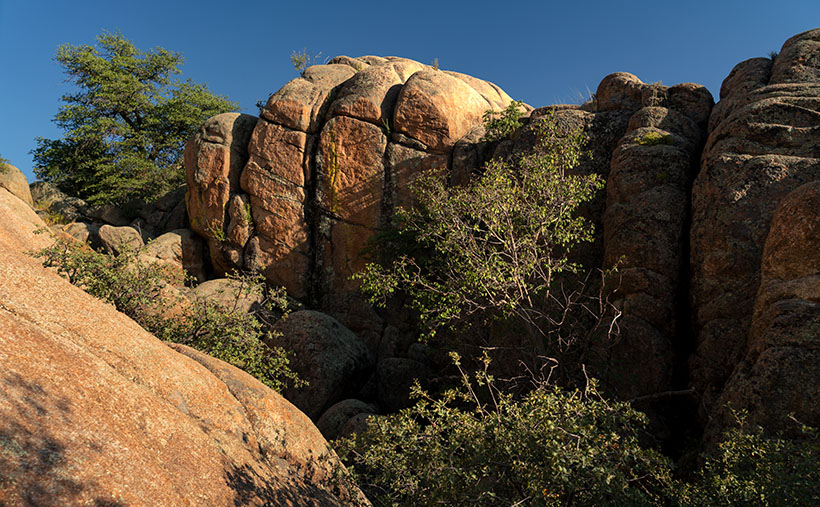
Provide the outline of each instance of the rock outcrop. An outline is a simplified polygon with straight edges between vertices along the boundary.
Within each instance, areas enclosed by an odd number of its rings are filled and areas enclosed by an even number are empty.
[[[710,438],[732,420],[728,407],[749,412],[749,423],[761,426],[772,432],[780,431],[800,437],[800,425],[794,424],[790,417],[801,423],[816,427],[820,424],[820,350],[820,218],[820,178],[791,191],[779,204],[773,216],[763,251],[760,274],[761,280],[757,294],[746,347],[747,352],[723,390],[706,433]]]
[[[182,346],[169,347],[141,329],[136,323],[75,287],[22,252],[46,246],[47,235],[33,235],[33,229],[44,224],[29,206],[0,188],[0,249],[3,253],[0,267],[0,437],[0,503],[11,505],[52,505],[56,504],[139,505],[148,502],[159,505],[349,505],[360,492],[336,487],[331,479],[336,458],[309,419],[279,395],[236,368]]]
[[[690,379],[703,397],[704,417],[715,408],[725,384],[740,361],[751,351],[750,334],[759,332],[752,327],[756,297],[761,287],[761,263],[773,215],[780,202],[799,186],[820,179],[820,55],[820,28],[797,35],[786,41],[776,59],[756,58],[738,64],[723,82],[721,97],[710,118],[708,139],[703,154],[701,168],[692,190],[691,277],[692,318],[697,349],[690,363]]]
[[[816,318],[813,259],[795,257],[803,249],[813,252],[817,216],[812,184],[820,179],[820,28],[789,38],[776,58],[755,58],[738,64],[723,83],[718,104],[704,87],[690,82],[670,86],[644,83],[634,75],[620,71],[605,77],[589,103],[526,109],[525,126],[551,115],[561,129],[582,128],[589,137],[592,156],[575,169],[580,174],[599,174],[608,188],[579,211],[596,226],[595,240],[572,255],[589,269],[619,266],[616,290],[606,293],[621,313],[615,341],[601,341],[590,348],[590,364],[610,392],[627,399],[654,400],[682,426],[698,410],[698,424],[719,431],[728,401],[749,409],[752,418],[776,429],[776,411],[789,410],[818,425],[811,388],[797,388],[816,376],[812,367]],[[463,183],[490,158],[517,156],[532,151],[537,139],[525,127],[503,142],[485,142],[481,116],[486,109],[503,109],[512,100],[495,85],[458,73],[441,71],[398,57],[337,57],[324,66],[314,66],[270,97],[258,120],[242,119],[245,135],[208,141],[208,125],[188,144],[187,174],[222,174],[224,191],[212,202],[217,228],[196,229],[209,240],[217,270],[235,267],[263,270],[267,278],[313,308],[330,314],[360,338],[375,361],[369,381],[351,396],[384,411],[400,408],[408,378],[436,374],[431,366],[408,355],[413,336],[405,315],[378,315],[355,294],[356,283],[350,279],[367,261],[361,251],[376,230],[388,224],[395,206],[413,206],[408,183],[425,170],[442,170],[453,184]],[[208,186],[201,183],[187,198],[192,220],[209,223],[199,196]],[[786,374],[785,369],[801,369],[805,376]],[[210,141],[223,154],[213,155]]]
[[[306,387],[288,387],[283,394],[311,418],[317,420],[329,406],[357,392],[367,378],[368,369],[372,369],[372,361],[368,350],[358,337],[330,316],[315,311],[303,310],[289,315],[275,324],[274,329],[282,334],[271,342],[269,346],[280,346],[292,353],[291,368],[310,384]]]
[[[0,161],[0,188],[4,188],[30,206],[33,206],[33,201],[28,182],[24,174],[16,167],[10,164]]]
[[[390,220],[395,205],[407,197],[407,184],[414,174],[426,169],[449,169],[453,145],[479,123],[487,108],[503,109],[512,100],[496,85],[462,74],[440,71],[414,61],[395,57],[336,57],[324,65],[312,66],[269,98],[258,120],[242,115],[221,115],[208,121],[186,146],[186,165],[189,186],[188,209],[195,232],[207,238],[215,267],[221,271],[237,268],[262,270],[271,283],[285,286],[293,297],[310,301],[350,325],[344,316],[351,311],[349,298],[357,286],[349,277],[364,266],[363,248],[375,231]]]

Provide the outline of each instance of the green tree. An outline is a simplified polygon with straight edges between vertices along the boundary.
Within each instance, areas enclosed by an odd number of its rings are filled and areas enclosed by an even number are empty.
[[[604,185],[597,175],[579,175],[572,172],[585,155],[583,131],[563,129],[554,118],[546,118],[532,126],[539,141],[532,152],[517,159],[490,161],[480,175],[464,186],[449,187],[440,174],[432,173],[418,179],[412,187],[419,205],[412,209],[400,209],[397,216],[398,230],[386,236],[387,248],[399,255],[385,263],[370,263],[358,277],[363,281],[362,288],[374,303],[384,303],[395,293],[405,293],[429,336],[439,328],[457,326],[476,315],[509,317],[523,326],[537,352],[554,354],[571,348],[581,330],[572,323],[577,315],[593,314],[603,315],[599,298],[595,312],[585,312],[585,292],[560,287],[560,276],[577,272],[580,268],[570,260],[569,253],[577,244],[592,240],[592,226],[575,212],[579,205],[591,199]],[[488,115],[484,118],[491,138],[497,139],[510,134],[510,124]],[[514,106],[505,115],[518,114]]]
[[[78,196],[95,205],[107,203],[121,204],[132,198],[153,198],[184,181],[182,154],[185,142],[208,117],[236,109],[239,105],[210,92],[205,85],[175,79],[183,60],[183,55],[158,47],[146,52],[137,48],[120,33],[106,33],[97,36],[97,45],[64,45],[58,48],[55,60],[61,65],[76,89],[62,97],[63,104],[53,121],[65,132],[61,140],[38,138],[34,151],[35,173],[39,178],[53,183],[68,194]]]

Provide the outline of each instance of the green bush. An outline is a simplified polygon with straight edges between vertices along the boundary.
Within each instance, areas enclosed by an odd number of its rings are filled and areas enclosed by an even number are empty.
[[[432,337],[438,329],[460,327],[472,316],[513,319],[520,322],[538,354],[559,354],[573,347],[573,338],[566,332],[576,317],[589,311],[569,311],[589,302],[582,293],[556,282],[563,275],[574,275],[580,268],[568,258],[575,245],[592,240],[592,226],[575,212],[578,207],[591,199],[604,185],[597,175],[576,175],[571,172],[587,154],[584,149],[585,137],[581,130],[563,131],[553,118],[547,117],[531,126],[539,141],[532,153],[514,160],[494,160],[487,164],[482,173],[466,185],[450,187],[439,172],[428,173],[417,179],[411,188],[419,204],[411,210],[399,209],[396,218],[398,228],[380,236],[375,249],[395,253],[394,257],[375,255],[382,263],[371,263],[355,277],[362,280],[362,290],[374,303],[383,304],[396,293],[406,295],[410,306],[417,312],[425,334]]]
[[[495,141],[508,138],[518,129],[522,126],[520,119],[523,102],[519,101],[512,101],[504,110],[500,111],[489,110],[484,113],[483,118],[485,129],[485,134],[482,141]]]
[[[244,370],[277,391],[289,385],[299,386],[305,384],[289,367],[287,353],[280,347],[269,347],[264,342],[276,339],[271,331],[264,330],[262,320],[278,311],[285,312],[286,306],[284,291],[266,291],[258,277],[238,276],[242,289],[236,294],[237,300],[252,291],[267,295],[259,309],[248,314],[235,305],[229,308],[207,299],[201,299],[188,303],[185,297],[168,296],[165,270],[159,266],[146,264],[138,259],[135,251],[127,251],[116,256],[100,253],[78,243],[58,240],[53,245],[35,253],[46,267],[53,267],[71,283],[82,288],[92,295],[110,303],[160,339],[187,345]]]
[[[695,484],[686,485],[682,490],[681,503],[685,505],[711,506],[716,505],[757,505],[761,506],[800,505],[820,505],[820,438],[815,428],[803,427],[805,439],[801,440],[789,440],[778,437],[765,437],[761,427],[751,427],[745,420],[745,414],[736,414],[737,426],[727,431],[717,450],[706,457]]]
[[[485,369],[471,378],[462,371],[462,385],[435,399],[417,388],[415,392],[419,399],[415,406],[394,415],[369,418],[366,431],[349,439],[337,441],[337,450],[350,467],[355,479],[375,505],[657,505],[667,498],[673,485],[671,463],[655,451],[639,446],[639,435],[646,423],[646,417],[623,403],[608,401],[599,395],[592,381],[586,390],[566,391],[540,383],[520,401],[499,390]]]

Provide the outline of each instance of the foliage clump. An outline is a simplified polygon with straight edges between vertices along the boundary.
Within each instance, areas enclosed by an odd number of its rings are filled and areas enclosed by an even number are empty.
[[[673,462],[645,444],[647,417],[626,403],[609,400],[598,392],[594,379],[585,389],[565,390],[539,382],[521,399],[499,389],[485,367],[489,360],[484,356],[485,369],[470,377],[460,367],[462,384],[436,398],[416,387],[417,404],[394,415],[370,417],[364,432],[336,442],[337,451],[349,467],[353,478],[375,505],[656,505],[709,507],[717,505],[777,506],[782,505],[817,505],[820,500],[820,439],[815,428],[804,427],[805,438],[802,442],[764,435],[762,429],[749,427],[740,417],[737,426],[728,430],[716,450],[704,456],[703,463],[689,483],[677,478]]]
[[[484,113],[483,117],[483,121],[485,129],[485,134],[482,139],[484,141],[496,141],[509,138],[512,134],[522,126],[520,119],[522,114],[521,110],[523,105],[522,101],[512,101],[504,110],[500,111],[489,110]]]
[[[585,136],[581,130],[563,131],[554,119],[548,117],[532,126],[539,141],[533,152],[516,160],[491,160],[481,174],[464,186],[448,186],[440,171],[425,174],[414,182],[412,189],[419,204],[412,209],[399,209],[396,218],[399,227],[384,239],[398,256],[382,264],[370,263],[358,277],[362,280],[362,289],[374,303],[383,304],[396,293],[405,294],[416,312],[427,336],[433,336],[438,329],[459,326],[475,315],[515,319],[523,325],[538,353],[570,347],[571,336],[557,334],[556,330],[567,329],[569,307],[582,303],[583,293],[554,289],[560,275],[577,273],[580,267],[569,259],[569,253],[576,245],[592,240],[592,226],[577,213],[578,207],[591,199],[603,186],[603,180],[597,175],[581,175],[572,173],[585,155]]]
[[[78,243],[58,239],[54,244],[36,253],[46,267],[55,267],[60,275],[92,295],[110,303],[160,339],[187,345],[242,369],[273,389],[280,390],[289,385],[305,385],[290,368],[286,351],[279,347],[270,347],[264,343],[274,341],[276,337],[264,324],[273,314],[286,312],[287,304],[283,290],[266,290],[257,276],[235,276],[240,286],[233,305],[226,307],[217,302],[202,298],[190,302],[182,296],[176,297],[168,288],[166,272],[159,266],[142,262],[135,251],[129,250],[114,256],[98,252]],[[248,313],[239,307],[238,303],[243,297],[253,293],[266,296],[257,309]]]
[[[815,428],[802,426],[804,438],[800,440],[792,440],[764,435],[763,428],[753,426],[747,423],[747,413],[735,413],[736,425],[728,430],[715,452],[708,454],[698,474],[698,482],[683,486],[681,495],[687,505],[762,505],[818,505],[820,501],[820,436]]]
[[[208,117],[238,108],[238,104],[210,92],[205,85],[173,78],[183,61],[183,56],[159,47],[146,52],[137,48],[121,34],[105,32],[96,38],[97,45],[61,45],[55,59],[62,67],[75,88],[62,97],[63,104],[53,121],[65,132],[61,139],[38,138],[34,151],[35,174],[41,179],[55,184],[69,195],[80,197],[91,205],[122,204],[133,198],[152,200],[185,181],[182,154],[185,142]]]
[[[541,383],[519,400],[497,388],[486,368],[489,361],[485,356],[485,369],[471,377],[461,370],[462,384],[435,399],[416,387],[417,405],[394,415],[370,418],[365,432],[338,443],[340,454],[350,465],[360,486],[376,505],[658,505],[673,482],[671,463],[658,453],[639,445],[640,434],[646,424],[646,417],[625,403],[607,401],[598,393],[594,381],[584,390],[567,391]]]

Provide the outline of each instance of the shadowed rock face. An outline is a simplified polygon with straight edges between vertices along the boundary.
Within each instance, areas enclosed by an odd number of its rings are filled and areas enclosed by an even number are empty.
[[[140,328],[137,324],[45,268],[23,251],[43,248],[50,240],[31,231],[45,225],[26,204],[0,188],[0,252],[0,426],[0,503],[7,505],[52,505],[56,504],[143,505],[146,501],[158,505],[347,505],[358,491],[334,489],[329,480],[336,456],[327,454],[326,443],[307,417],[274,392],[240,370],[183,346],[169,347]]]
[[[756,296],[761,286],[761,262],[773,215],[780,202],[800,185],[820,179],[820,80],[820,33],[820,29],[800,34],[786,41],[776,60],[757,58],[737,64],[721,87],[721,100],[715,108],[709,122],[709,135],[703,154],[701,168],[692,192],[691,263],[691,291],[696,350],[691,362],[690,379],[702,394],[706,413],[712,410],[733,370],[750,349],[747,341],[752,325]]]
[[[760,274],[761,280],[755,301],[745,356],[724,388],[707,430],[707,438],[713,438],[724,425],[732,421],[726,404],[738,410],[749,410],[751,424],[759,425],[771,431],[780,431],[800,435],[799,427],[788,420],[789,414],[805,425],[820,426],[820,404],[816,403],[820,395],[820,249],[820,180],[815,180],[792,191],[780,202],[773,216],[763,251]]]

